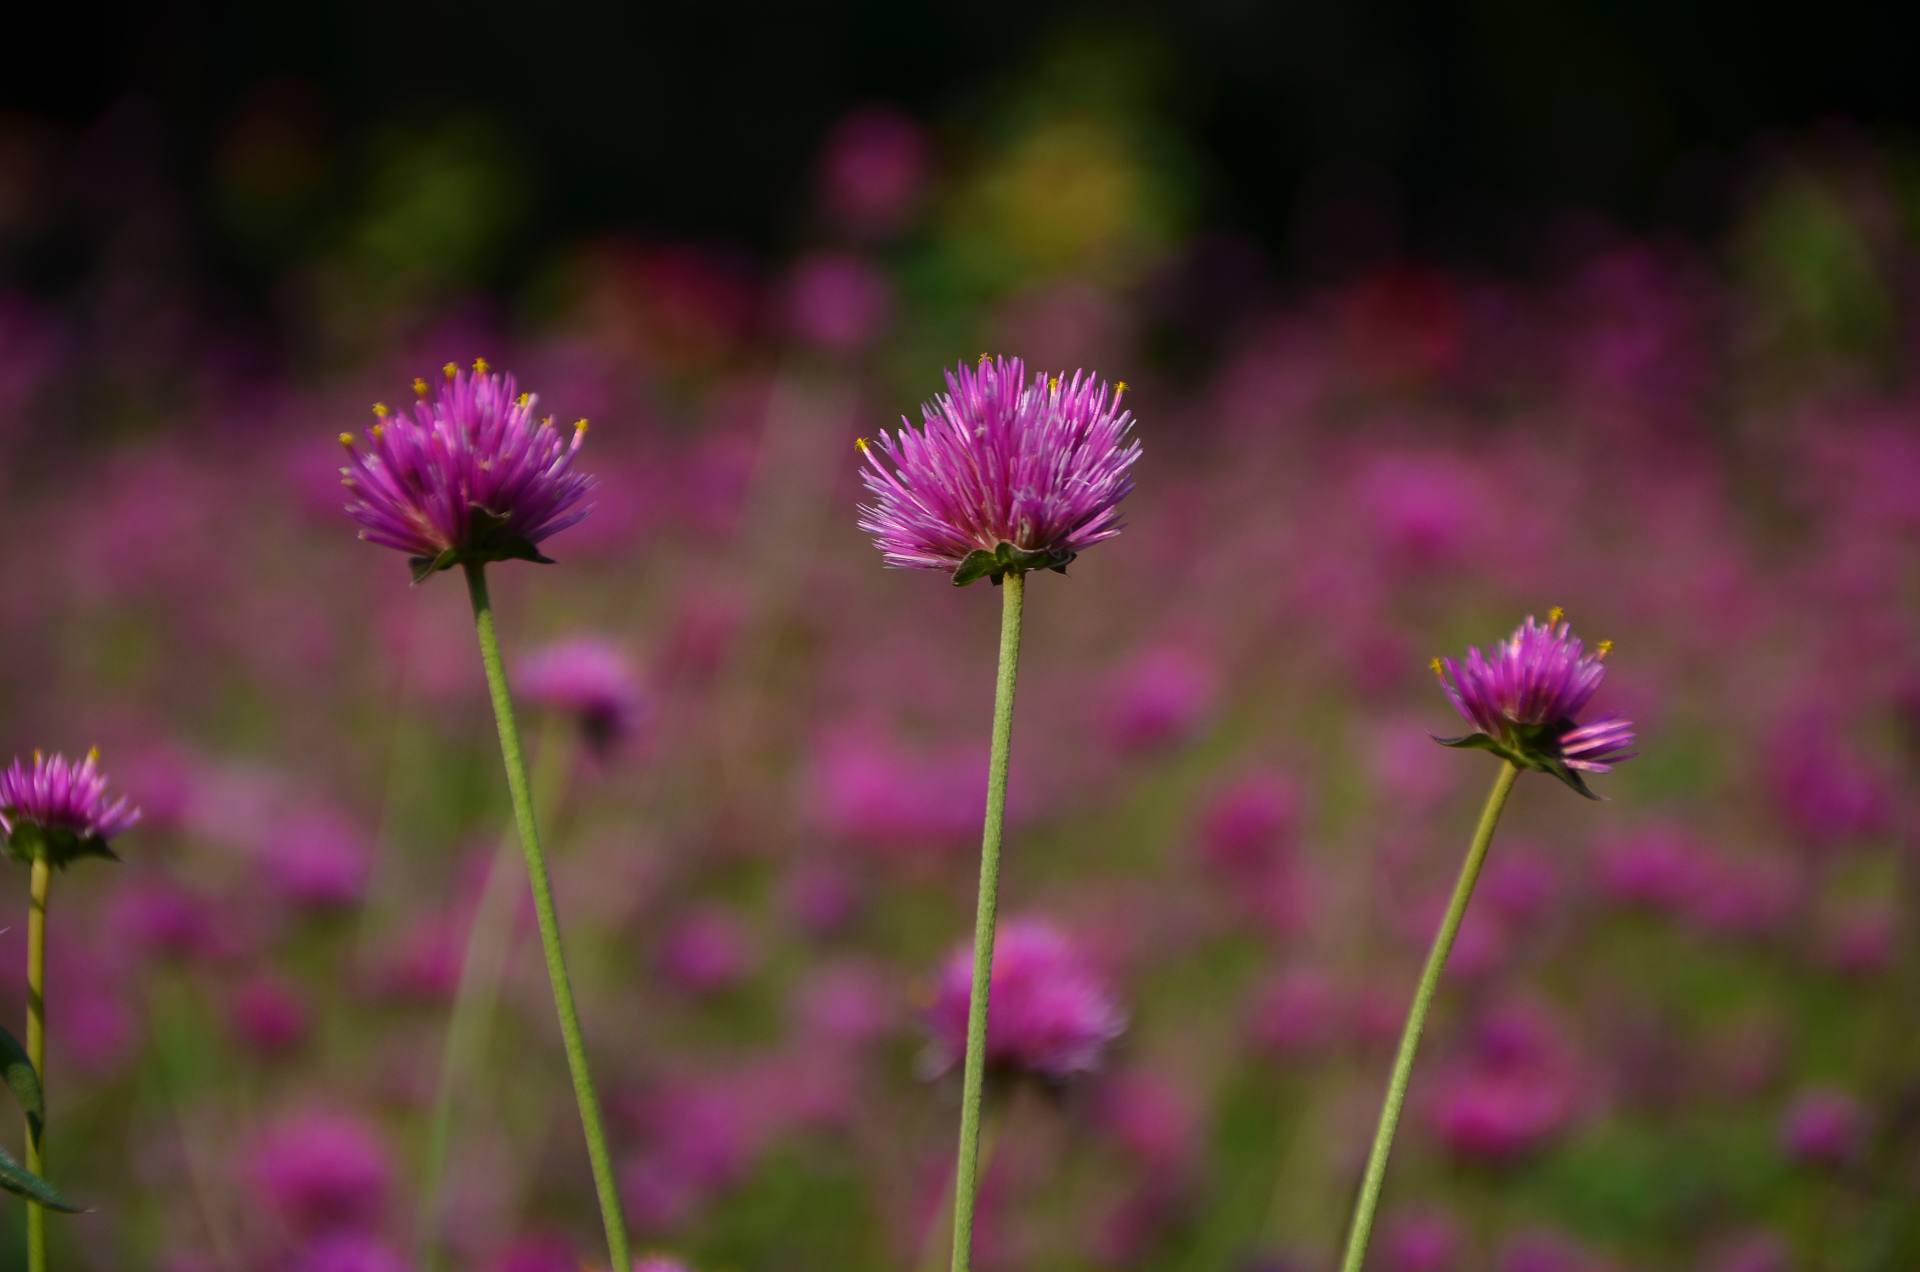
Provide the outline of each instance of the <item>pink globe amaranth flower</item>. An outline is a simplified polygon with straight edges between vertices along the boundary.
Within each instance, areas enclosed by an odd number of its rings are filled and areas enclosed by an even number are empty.
[[[1444,1214],[1430,1212],[1395,1217],[1389,1221],[1381,1235],[1379,1263],[1388,1272],[1448,1272],[1460,1266],[1462,1239],[1458,1226]]]
[[[987,1065],[1059,1081],[1096,1068],[1107,1048],[1125,1029],[1125,1016],[1103,979],[1096,975],[1081,952],[1065,934],[1044,920],[1017,917],[1002,924],[995,945],[989,988],[986,1055]],[[931,1066],[944,1073],[964,1054],[971,994],[973,950],[970,943],[954,951],[941,970],[928,1022],[932,1037]]]
[[[582,636],[551,643],[529,654],[518,669],[516,686],[526,703],[574,716],[589,748],[600,758],[608,757],[636,735],[646,719],[647,701],[630,657],[616,643],[596,637]]]
[[[1553,775],[1584,796],[1596,798],[1581,773],[1603,773],[1632,755],[1634,733],[1630,722],[1609,716],[1583,724],[1577,719],[1604,680],[1604,661],[1612,642],[1603,641],[1588,655],[1556,606],[1541,624],[1530,615],[1510,637],[1486,650],[1472,649],[1463,661],[1435,657],[1431,665],[1451,703],[1476,732],[1439,740],[1442,745],[1490,750],[1521,767]]]
[[[408,1258],[383,1240],[369,1235],[356,1233],[341,1233],[323,1236],[305,1249],[294,1265],[295,1272],[408,1272],[414,1266]]]
[[[860,473],[873,503],[860,505],[859,527],[872,535],[888,566],[950,571],[956,587],[986,576],[996,584],[1008,573],[1047,568],[1062,572],[1081,551],[1121,533],[1117,506],[1133,488],[1132,470],[1142,451],[1130,436],[1134,416],[1120,406],[1126,385],[1111,386],[1082,371],[1070,379],[1035,374],[1030,383],[1021,359],[983,357],[976,367],[958,366],[946,376],[948,392],[922,405],[923,425],[916,430],[903,417],[901,430],[858,443],[866,462]]]
[[[388,1202],[393,1171],[388,1153],[371,1129],[352,1116],[326,1111],[313,1111],[293,1115],[269,1127],[255,1146],[250,1159],[249,1180],[263,1202],[294,1231],[305,1234],[344,1231],[365,1231],[376,1225]]]
[[[238,1043],[254,1053],[267,1056],[282,1056],[295,1050],[307,1039],[310,1021],[306,1003],[297,990],[288,982],[266,974],[256,974],[236,989],[228,1004],[229,1029]]]
[[[44,854],[54,866],[62,868],[77,858],[91,856],[114,858],[109,841],[137,823],[141,814],[125,797],[108,800],[106,776],[99,769],[97,748],[77,763],[58,753],[48,755],[36,749],[30,762],[16,758],[0,778],[0,833],[5,836],[9,853],[24,863]]]
[[[290,816],[281,828],[270,834],[261,849],[261,868],[270,887],[287,902],[302,909],[319,912],[336,912],[357,906],[364,897],[374,869],[373,849],[366,836],[344,816],[325,807],[312,807]]]
[[[851,254],[823,253],[806,258],[795,266],[784,285],[783,308],[787,327],[799,340],[831,353],[851,354],[867,346],[880,334],[892,308],[892,294],[884,275],[869,262]]]
[[[571,467],[587,432],[584,418],[567,431],[556,427],[551,416],[536,420],[534,395],[519,392],[511,374],[493,374],[484,359],[476,359],[471,373],[448,362],[442,382],[414,381],[416,402],[398,412],[378,403],[363,445],[350,432],[339,435],[349,457],[341,476],[352,497],[345,510],[362,526],[361,538],[408,553],[416,581],[456,565],[514,559],[549,562],[537,545],[588,515],[584,502],[595,482]]]
[[[1205,865],[1228,877],[1242,879],[1274,866],[1293,844],[1302,816],[1302,797],[1295,783],[1278,772],[1257,770],[1241,776],[1216,792],[1202,810],[1198,848]]]
[[[1820,1088],[1802,1092],[1788,1108],[1780,1126],[1780,1143],[1789,1157],[1805,1165],[1835,1168],[1845,1166],[1856,1160],[1866,1142],[1866,1112],[1852,1095],[1838,1089]]]
[[[646,1255],[635,1260],[633,1272],[692,1272],[691,1267],[680,1260],[664,1255]]]
[[[829,136],[821,160],[820,176],[824,201],[831,213],[855,231],[881,234],[898,228],[911,213],[925,185],[930,165],[929,145],[924,129],[910,118],[886,107],[873,107],[856,111],[840,121]]]
[[[706,996],[736,987],[752,974],[759,962],[755,944],[745,924],[731,911],[711,906],[685,916],[668,931],[660,951],[658,963],[662,975],[676,988],[694,996]]]
[[[1119,746],[1125,751],[1138,751],[1180,743],[1197,734],[1218,699],[1219,679],[1213,666],[1190,650],[1176,644],[1143,650],[1120,667],[1110,681],[1107,720]]]

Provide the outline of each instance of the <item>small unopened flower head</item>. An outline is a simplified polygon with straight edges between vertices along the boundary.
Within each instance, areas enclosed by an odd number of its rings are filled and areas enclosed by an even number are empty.
[[[1125,1028],[1125,1016],[1106,984],[1066,934],[1041,919],[1014,919],[1003,924],[996,939],[989,988],[986,1058],[988,1065],[1058,1081],[1096,1068],[1108,1046]],[[972,949],[970,944],[955,950],[942,968],[929,1016],[933,1067],[944,1071],[964,1054],[971,997]]]
[[[455,565],[517,559],[546,562],[537,545],[585,517],[593,479],[572,469],[588,427],[584,418],[566,428],[536,414],[536,396],[519,391],[512,375],[493,372],[484,359],[476,359],[470,372],[448,362],[439,378],[415,380],[411,401],[398,409],[376,403],[375,420],[362,437],[341,433],[348,460],[341,477],[351,496],[346,510],[362,527],[361,538],[408,553],[418,580]]]
[[[1491,750],[1524,768],[1551,773],[1583,795],[1593,798],[1581,774],[1604,773],[1633,754],[1634,731],[1629,721],[1609,716],[1582,723],[1579,717],[1601,685],[1611,641],[1602,641],[1588,654],[1556,606],[1543,624],[1531,616],[1507,639],[1486,649],[1471,649],[1463,661],[1436,657],[1431,665],[1452,705],[1477,732],[1440,740],[1443,745]]]
[[[860,505],[859,527],[870,534],[889,566],[949,571],[956,585],[1042,568],[1063,572],[1079,552],[1121,533],[1118,505],[1133,488],[1132,470],[1141,453],[1130,412],[1122,407],[1125,383],[1110,386],[1089,373],[1029,378],[1021,359],[983,356],[975,368],[962,364],[946,374],[947,392],[922,405],[923,423],[857,443],[866,463],[860,473],[873,502]]]
[[[62,869],[72,860],[86,856],[113,857],[109,841],[137,823],[141,813],[124,798],[109,799],[106,776],[100,771],[97,748],[78,761],[35,750],[30,761],[16,758],[0,778],[0,831],[12,856],[27,863],[42,855]]]

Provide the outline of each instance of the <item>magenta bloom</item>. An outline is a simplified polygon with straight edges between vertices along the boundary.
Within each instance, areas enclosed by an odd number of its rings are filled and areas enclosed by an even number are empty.
[[[385,1148],[366,1125],[351,1116],[322,1111],[297,1114],[272,1126],[256,1144],[250,1160],[250,1180],[263,1202],[293,1230],[305,1234],[346,1231],[365,1232],[375,1225],[386,1207],[391,1185],[391,1164]]]
[[[551,416],[535,419],[533,394],[518,392],[512,375],[490,373],[485,359],[477,359],[470,373],[448,362],[443,383],[413,382],[417,401],[401,412],[376,404],[377,422],[367,430],[365,447],[350,433],[340,434],[350,460],[341,475],[352,496],[346,512],[362,525],[361,538],[409,553],[417,580],[459,564],[514,559],[548,562],[537,548],[543,540],[581,520],[589,510],[582,502],[595,484],[589,476],[572,471],[573,459],[583,443],[587,421],[577,421],[570,433],[556,427]]]
[[[108,800],[106,776],[99,771],[97,748],[77,763],[60,754],[47,755],[36,750],[30,763],[17,758],[0,777],[0,834],[4,834],[10,854],[27,863],[44,853],[55,866],[64,868],[71,860],[86,856],[114,857],[109,841],[138,822],[141,813],[124,798]]]
[[[1582,725],[1578,718],[1604,680],[1604,661],[1612,643],[1603,641],[1588,655],[1556,606],[1541,625],[1530,615],[1511,637],[1484,652],[1473,648],[1463,662],[1437,657],[1431,664],[1453,706],[1478,732],[1439,740],[1443,745],[1491,750],[1521,767],[1552,774],[1583,795],[1596,799],[1580,775],[1584,772],[1602,773],[1631,756],[1634,734],[1630,721],[1608,716]]]
[[[976,369],[962,365],[946,375],[948,392],[923,405],[923,426],[916,430],[903,419],[900,431],[858,444],[868,464],[860,474],[874,502],[860,506],[860,528],[870,533],[889,566],[950,571],[957,587],[986,576],[997,584],[1007,573],[1047,568],[1062,572],[1080,551],[1119,534],[1118,505],[1133,488],[1132,469],[1142,450],[1130,436],[1133,415],[1120,407],[1125,383],[1113,387],[1082,371],[1067,379],[1036,374],[1029,383],[1022,360],[983,357]]]
[[[646,701],[630,659],[615,643],[587,635],[546,645],[529,655],[519,669],[518,684],[523,699],[535,705],[574,716],[590,750],[604,759],[637,732],[646,714]]]
[[[1040,919],[1014,919],[1003,924],[996,939],[990,984],[986,1058],[988,1065],[1058,1080],[1096,1068],[1107,1046],[1125,1029],[1125,1017],[1108,988],[1065,934]],[[943,1072],[964,1054],[971,994],[973,948],[969,944],[954,951],[942,969],[929,1018],[935,1066]]]
[[[1834,1167],[1844,1166],[1858,1157],[1866,1141],[1866,1116],[1859,1102],[1846,1092],[1829,1088],[1815,1088],[1799,1095],[1784,1114],[1780,1129],[1780,1140],[1787,1154],[1796,1161],[1808,1165]]]

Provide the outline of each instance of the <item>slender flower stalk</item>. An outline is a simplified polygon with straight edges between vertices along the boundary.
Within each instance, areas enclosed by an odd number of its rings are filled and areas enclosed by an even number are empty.
[[[416,584],[457,565],[465,572],[518,834],[533,896],[537,924],[613,1268],[627,1269],[632,1261],[601,1115],[564,957],[561,934],[484,570],[488,563],[510,559],[549,563],[539,545],[585,516],[593,479],[572,469],[588,428],[582,419],[564,436],[550,417],[536,418],[534,395],[517,391],[515,380],[476,358],[470,372],[448,362],[437,386],[422,378],[414,382],[415,403],[401,412],[378,403],[364,439],[340,434],[349,460],[340,473],[351,498],[345,510],[362,528],[363,539],[407,553]]]
[[[1611,642],[1603,641],[1589,655],[1556,606],[1542,625],[1531,616],[1507,639],[1484,651],[1473,649],[1463,661],[1436,658],[1431,665],[1452,705],[1478,731],[1458,737],[1435,739],[1445,746],[1490,750],[1503,761],[1483,809],[1446,910],[1420,976],[1398,1046],[1378,1124],[1348,1232],[1340,1272],[1361,1272],[1393,1142],[1427,1015],[1512,787],[1522,771],[1547,772],[1587,798],[1597,798],[1582,779],[1584,773],[1603,773],[1630,755],[1635,736],[1630,722],[1608,717],[1582,725],[1577,718],[1601,686]]]
[[[1383,1183],[1387,1162],[1411,1075],[1412,1068],[1430,1005],[1467,909],[1499,819],[1520,769],[1511,763],[1502,763],[1483,810],[1444,916],[1420,976],[1397,1049],[1381,1114],[1349,1231],[1340,1272],[1357,1272],[1362,1267]]]
[[[528,774],[499,645],[483,563],[469,561],[464,567],[475,617],[476,631],[490,692],[516,824],[532,890],[536,920],[613,1267],[624,1268],[631,1264],[627,1233],[598,1100],[587,1061],[583,1036],[566,965],[559,923],[533,805]]]
[[[141,814],[124,797],[109,801],[105,776],[100,771],[97,749],[78,762],[36,751],[30,763],[17,759],[0,778],[0,833],[11,856],[30,865],[29,895],[26,1052],[44,1100],[46,1084],[46,927],[52,872],[85,857],[115,858],[109,840],[136,824]],[[46,1207],[30,1197],[27,1201],[28,1272],[45,1272],[47,1261]],[[45,1117],[27,1113],[25,1167],[37,1178],[45,1175]]]
[[[956,1160],[952,1270],[965,1272],[970,1266],[980,1144],[980,1120],[985,1077],[989,995],[993,957],[1013,711],[1024,604],[1024,575],[1011,572],[1002,583],[1003,609],[974,937],[972,978],[964,1062],[960,1133]]]
[[[1003,608],[967,1021],[960,1133],[955,1172],[952,1272],[966,1272],[970,1265],[986,1068],[989,1002],[1013,712],[1027,572],[1042,569],[1063,573],[1080,552],[1121,533],[1118,506],[1130,491],[1141,446],[1131,435],[1133,415],[1121,406],[1125,382],[1110,386],[1091,374],[1028,377],[1023,361],[982,355],[976,367],[959,366],[946,375],[947,392],[922,405],[922,425],[856,442],[864,461],[860,476],[873,502],[859,506],[859,520],[890,567],[947,571],[956,587],[985,577],[1002,589]]]

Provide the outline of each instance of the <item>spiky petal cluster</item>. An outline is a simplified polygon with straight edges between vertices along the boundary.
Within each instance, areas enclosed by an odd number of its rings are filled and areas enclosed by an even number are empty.
[[[1582,794],[1592,796],[1579,775],[1583,772],[1603,773],[1632,755],[1634,733],[1630,721],[1608,716],[1583,724],[1577,719],[1600,687],[1611,642],[1602,642],[1589,654],[1556,607],[1542,624],[1531,615],[1506,639],[1485,650],[1472,649],[1463,661],[1437,657],[1432,664],[1443,689],[1458,712],[1478,732],[1440,740],[1446,745],[1489,749],[1523,766],[1555,775]]]
[[[376,421],[362,438],[340,434],[349,457],[341,475],[352,496],[346,510],[362,527],[361,538],[410,554],[417,579],[458,564],[511,559],[546,561],[537,548],[543,540],[583,519],[593,479],[572,469],[586,431],[585,419],[566,430],[556,427],[551,416],[536,419],[534,394],[519,392],[512,375],[493,373],[482,358],[467,372],[448,362],[441,382],[414,381],[415,402],[398,412],[376,404]]]
[[[889,566],[950,571],[956,585],[1044,567],[1061,571],[1078,553],[1121,532],[1117,506],[1133,488],[1132,470],[1142,451],[1131,435],[1133,415],[1121,406],[1125,384],[1111,385],[1079,370],[1071,377],[1028,376],[1020,358],[982,358],[977,367],[959,366],[946,374],[947,392],[922,405],[923,425],[916,429],[904,419],[897,433],[858,443],[867,463],[860,473],[873,502],[859,506],[859,527],[871,535]]]
[[[989,1065],[1057,1081],[1096,1068],[1107,1047],[1125,1029],[1126,1017],[1107,985],[1068,936],[1043,919],[1019,918],[1003,924],[995,944],[990,982],[986,1058]],[[964,1054],[971,997],[972,947],[957,948],[943,966],[928,1021],[932,1037],[932,1059],[936,1068],[944,1071]]]
[[[137,823],[141,813],[123,797],[109,800],[106,776],[100,771],[96,749],[77,763],[60,754],[48,755],[36,750],[30,762],[16,758],[0,778],[0,829],[13,856],[28,861],[43,854],[61,868],[77,856],[112,856],[108,842]]]

